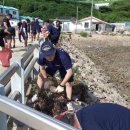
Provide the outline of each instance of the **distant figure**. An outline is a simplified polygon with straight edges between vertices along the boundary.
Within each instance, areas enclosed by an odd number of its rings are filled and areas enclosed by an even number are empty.
[[[4,29],[8,29],[10,26],[11,28],[10,19],[12,19],[12,14],[7,14],[7,16],[3,19],[2,24],[2,28]],[[7,42],[7,45],[9,49],[11,48],[12,36],[13,35],[8,34],[5,38],[5,42]]]
[[[45,19],[44,22],[44,24],[49,32],[47,36],[46,34],[45,37],[46,39],[48,37],[51,42],[55,45],[58,43],[59,33],[55,27],[53,25],[52,27],[52,23],[51,25],[49,19]]]
[[[22,22],[20,18],[17,24],[18,30],[18,37],[20,42],[22,42],[21,37],[21,30]]]
[[[62,26],[61,28],[61,23],[58,19],[56,22],[56,27],[58,31],[59,34],[58,39],[58,41],[61,33]]]
[[[66,118],[67,111],[64,115],[62,113],[60,118],[60,115],[56,117],[58,119],[62,121],[67,123],[71,122],[71,125],[80,130],[130,130],[130,109],[124,107],[116,104],[108,103],[99,103],[91,105],[83,108],[72,115],[68,114],[68,117],[70,118]]]
[[[20,30],[21,32],[21,34],[24,40],[24,46],[27,47],[28,34],[27,33],[27,21],[26,20],[22,22],[22,25]]]
[[[13,29],[12,38],[13,44],[13,48],[15,48],[15,41],[16,31],[14,27],[12,27]]]
[[[28,19],[26,19],[27,23],[27,31],[29,38],[30,36],[30,20]]]
[[[7,14],[7,16],[3,19],[2,24],[3,25],[1,25],[4,30],[5,28],[8,29],[8,27],[11,27],[10,20],[11,18],[12,20],[12,14]]]
[[[40,26],[38,18],[35,19],[35,24],[37,35],[37,40],[39,40],[39,36],[41,32],[41,26]]]
[[[31,42],[35,41],[36,39],[36,31],[35,20],[34,17],[31,23]]]

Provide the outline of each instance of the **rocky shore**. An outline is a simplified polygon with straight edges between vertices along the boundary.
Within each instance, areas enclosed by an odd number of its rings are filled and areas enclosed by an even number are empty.
[[[85,48],[84,43],[82,47],[81,46],[82,42],[87,42],[88,39],[81,38],[73,36],[72,35],[73,40],[69,41],[65,40],[64,39],[62,47],[68,52],[73,60],[73,66],[77,68],[79,72],[78,78],[82,79],[81,80],[86,82],[89,88],[89,89],[93,94],[95,96],[101,101],[99,102],[106,102],[117,103],[127,107],[130,108],[130,103],[129,101],[130,97],[126,93],[122,93],[123,88],[122,88],[121,84],[120,84],[116,82],[107,74],[105,72],[101,67],[96,65],[93,60],[89,58],[85,51]],[[96,45],[96,40],[94,44],[91,45]],[[89,44],[88,46],[90,46]]]

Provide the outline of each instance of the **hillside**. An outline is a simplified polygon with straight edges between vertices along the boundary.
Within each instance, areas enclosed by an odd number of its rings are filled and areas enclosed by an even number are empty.
[[[40,17],[41,19],[48,18],[56,18],[65,16],[76,17],[76,10],[78,4],[79,10],[79,19],[82,18],[89,16],[90,16],[91,6],[91,2],[85,3],[71,2],[76,0],[72,0],[67,2],[60,0],[6,0],[4,5],[11,6],[18,8],[20,11],[20,15],[27,15],[36,17]],[[109,8],[107,7],[103,7],[99,10],[94,9],[93,14],[94,16],[109,22],[122,21],[130,21],[130,4],[129,0],[124,0],[122,1],[116,1],[111,3]],[[94,0],[98,2],[101,0]],[[81,0],[79,1],[83,1],[85,0]],[[108,1],[112,1],[114,0],[110,0]],[[2,3],[2,2],[0,3],[1,5]],[[80,0],[77,0],[78,1]]]

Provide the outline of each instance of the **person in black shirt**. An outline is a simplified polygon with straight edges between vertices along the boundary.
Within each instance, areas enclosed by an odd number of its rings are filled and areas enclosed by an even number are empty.
[[[28,19],[26,19],[27,23],[27,31],[29,38],[30,36],[30,20]]]
[[[21,33],[20,28],[21,30],[22,22],[20,18],[17,24],[18,30],[18,37],[20,42],[22,42],[21,37]]]
[[[12,38],[13,44],[13,48],[15,48],[15,40],[16,32],[15,27],[11,27],[13,28]]]
[[[56,28],[58,32],[58,41],[61,33],[62,26],[61,28],[61,23],[58,19],[56,22]]]
[[[2,27],[3,29],[7,28],[8,30],[8,27],[11,27],[11,25],[9,21],[12,17],[12,16],[13,15],[9,14],[3,19],[2,23]]]
[[[10,20],[12,18],[12,14],[9,14],[3,19],[2,24],[2,28],[5,29],[9,29],[7,28],[11,27]],[[8,34],[5,38],[6,43],[7,41],[8,47],[9,48],[11,48],[12,36],[13,35]]]
[[[8,27],[8,29],[4,28],[6,29],[0,29],[0,46],[2,47],[2,51],[5,47],[5,44],[4,39],[8,34],[12,35],[13,33],[13,28],[12,27]]]
[[[20,30],[21,32],[21,34],[24,40],[24,44],[26,48],[27,46],[28,35],[27,32],[27,21],[26,20],[22,22],[22,25]]]
[[[33,19],[30,25],[31,27],[31,42],[34,41],[35,41],[37,32],[36,31],[35,19]]]

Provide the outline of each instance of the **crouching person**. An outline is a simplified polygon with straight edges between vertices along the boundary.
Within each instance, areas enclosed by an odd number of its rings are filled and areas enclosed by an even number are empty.
[[[72,103],[71,104],[72,88],[71,83],[73,80],[72,64],[71,59],[67,52],[66,53],[63,49],[59,48],[56,49],[51,42],[47,41],[45,41],[41,46],[41,48],[39,56],[38,62],[40,66],[40,74],[39,72],[37,83],[39,88],[41,89],[43,87],[44,83],[47,78],[47,74],[51,75],[52,77],[57,72],[55,71],[59,71],[60,75],[62,81],[61,82],[57,87],[55,91],[55,92],[59,93],[64,91],[65,90],[66,90],[66,94],[68,101],[67,105],[68,109],[69,110],[73,110]],[[35,95],[32,97],[32,101],[33,103],[36,99],[37,101],[37,95]]]
[[[119,105],[118,104],[106,103],[99,103],[91,105],[83,108],[75,113],[74,114],[69,112],[65,112],[55,117],[55,118],[73,126],[79,130],[130,130],[130,109],[127,108]]]

